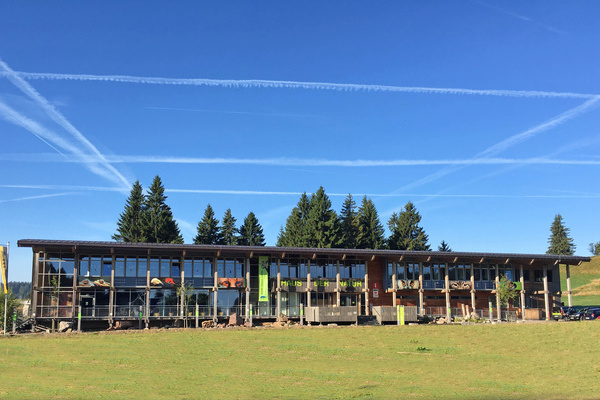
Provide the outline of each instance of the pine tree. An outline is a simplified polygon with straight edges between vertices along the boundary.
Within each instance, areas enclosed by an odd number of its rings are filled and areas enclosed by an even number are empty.
[[[222,220],[221,230],[222,240],[221,244],[226,245],[236,245],[238,240],[238,236],[239,232],[235,225],[236,223],[236,218],[232,216],[231,209],[228,209],[225,214]]]
[[[385,243],[384,234],[384,228],[380,222],[376,208],[372,201],[365,196],[364,195],[361,205],[358,210],[359,228],[358,248],[369,249],[379,249],[383,248]]]
[[[600,241],[598,242],[589,244],[589,251],[595,256],[596,256],[600,255]]]
[[[331,203],[322,186],[311,196],[310,207],[306,224],[307,242],[307,247],[324,248],[338,247],[340,242],[339,237],[339,231],[337,214],[331,207]]]
[[[349,194],[343,204],[340,216],[340,227],[341,247],[343,248],[354,249],[358,247],[359,229],[359,223],[358,214],[356,211],[356,204],[351,194]]]
[[[443,240],[442,241],[438,247],[438,251],[443,252],[451,252],[452,250],[447,243]]]
[[[296,206],[292,211],[286,222],[285,228],[282,228],[278,237],[277,246],[290,247],[307,247],[307,240],[308,238],[306,228],[306,224],[310,207],[310,202],[306,193],[303,193],[300,198]]]
[[[412,202],[408,202],[399,214],[393,213],[388,222],[388,226],[391,234],[388,240],[388,248],[396,250],[414,250],[429,251],[430,247],[427,243],[428,237],[423,228],[418,225],[422,218]]]
[[[129,196],[126,201],[125,209],[121,214],[117,223],[117,233],[111,236],[113,240],[125,242],[145,242],[146,240],[144,229],[145,197],[143,193],[143,189],[138,179],[133,185]]]
[[[569,229],[564,226],[562,216],[557,214],[551,226],[551,235],[548,240],[549,246],[546,254],[563,255],[573,255],[575,250],[575,246],[572,239],[569,236]]]
[[[201,221],[199,221],[197,228],[197,234],[194,240],[194,244],[201,244],[216,245],[222,243],[223,237],[219,225],[219,221],[215,217],[215,215],[212,207],[209,203],[205,210],[204,215]]]
[[[164,188],[158,174],[154,179],[152,184],[149,189],[146,197],[144,219],[144,229],[146,238],[146,242],[153,243],[184,243],[178,225],[174,219],[170,208],[166,203],[167,196],[164,195]]]
[[[238,240],[238,245],[251,246],[265,246],[265,241],[262,228],[253,212],[250,212],[245,219],[243,225],[239,228],[240,236]]]

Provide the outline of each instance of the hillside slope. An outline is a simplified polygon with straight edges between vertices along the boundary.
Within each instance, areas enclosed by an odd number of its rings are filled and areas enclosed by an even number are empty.
[[[574,266],[570,267],[571,277],[572,297],[573,305],[600,305],[600,256],[594,256],[591,261],[587,263],[583,263],[579,266]],[[561,288],[565,293],[567,289],[566,280],[566,268],[561,265]],[[565,304],[568,302],[566,292],[562,299]]]

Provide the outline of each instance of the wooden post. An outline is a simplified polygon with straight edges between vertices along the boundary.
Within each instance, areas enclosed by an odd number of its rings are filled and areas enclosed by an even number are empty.
[[[215,257],[214,259],[215,261],[213,265],[215,266],[213,282],[213,303],[214,301],[213,308],[213,320],[216,324],[218,320],[217,315],[218,291],[218,278],[217,280],[218,273],[217,262],[217,258]]]
[[[449,267],[446,263],[445,268],[445,289],[446,305],[447,323],[451,323],[451,306],[450,297],[449,276]]]
[[[423,268],[422,263],[419,263],[419,314],[420,316],[424,316],[424,298],[423,279]]]
[[[114,284],[115,270],[116,258],[114,254],[112,256],[111,279],[109,294],[109,327],[113,327],[114,303],[115,291]]]
[[[38,288],[40,275],[39,274],[39,253],[35,252],[33,255],[33,263],[32,267],[33,271],[33,277],[31,285],[31,300],[30,313],[32,320],[32,332],[36,331],[35,330],[38,301]],[[74,292],[73,299],[73,309],[75,306],[75,285],[73,291]],[[77,279],[76,271],[74,271],[74,286]],[[74,262],[77,264],[77,261]]]
[[[521,289],[520,294],[521,304],[522,316],[522,320],[525,321],[525,287],[524,276],[523,267],[524,266],[520,265],[520,277]]]
[[[474,270],[474,266],[475,265],[471,264],[471,280],[470,278],[471,284],[471,292],[470,290],[471,298],[471,303],[472,313],[476,313],[476,292],[475,285]]]
[[[544,296],[544,302],[545,306],[546,318],[544,318],[548,321],[550,320],[550,316],[549,297],[548,283],[547,272],[547,268],[544,264],[543,269],[543,274]]]
[[[365,261],[365,290],[366,288],[365,295],[365,315],[370,315],[369,304],[369,287],[368,278],[369,280],[368,273],[368,261]]]
[[[276,298],[276,303],[277,319],[279,322],[279,320],[281,313],[281,281],[280,264],[280,260],[279,258],[277,263],[278,267],[277,277]],[[288,272],[289,270],[289,264],[288,266]]]
[[[250,284],[250,259],[246,257],[246,290],[245,294],[246,302],[246,311],[245,309],[246,319],[245,317],[246,322],[250,321],[250,313],[251,315],[250,308],[250,293],[251,289]]]
[[[339,271],[340,265],[339,260],[337,260],[337,264],[336,285],[336,303],[337,307],[340,307],[341,301],[341,294],[340,275]]]
[[[308,267],[307,278],[307,290],[306,288],[307,294],[307,306],[310,307],[311,307],[311,282],[310,265],[310,261],[309,259],[307,265],[308,263],[307,269]]]
[[[392,276],[392,289],[393,291],[392,296],[393,304],[394,308],[397,304],[397,282],[396,267],[393,263],[394,266],[392,267],[394,268]]]
[[[571,286],[570,269],[570,265],[568,264],[566,264],[566,272],[567,286],[568,302],[568,306],[571,307],[572,305],[572,295]]]
[[[499,323],[501,320],[501,306],[500,301],[499,284],[500,280],[499,273],[499,266],[500,265],[496,264],[496,275],[495,279],[496,287],[496,297],[497,315],[497,319]]]

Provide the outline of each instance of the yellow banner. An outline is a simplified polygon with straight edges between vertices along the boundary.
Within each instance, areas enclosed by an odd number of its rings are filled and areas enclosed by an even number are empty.
[[[4,292],[5,296],[8,292],[7,285],[7,267],[8,269],[7,260],[6,247],[2,246],[0,246],[0,269]]]

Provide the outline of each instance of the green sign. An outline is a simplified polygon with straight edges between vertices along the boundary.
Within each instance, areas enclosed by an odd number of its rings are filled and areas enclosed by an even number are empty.
[[[259,302],[267,302],[269,299],[268,295],[269,291],[269,287],[268,282],[269,274],[268,270],[269,264],[269,256],[259,256]]]

